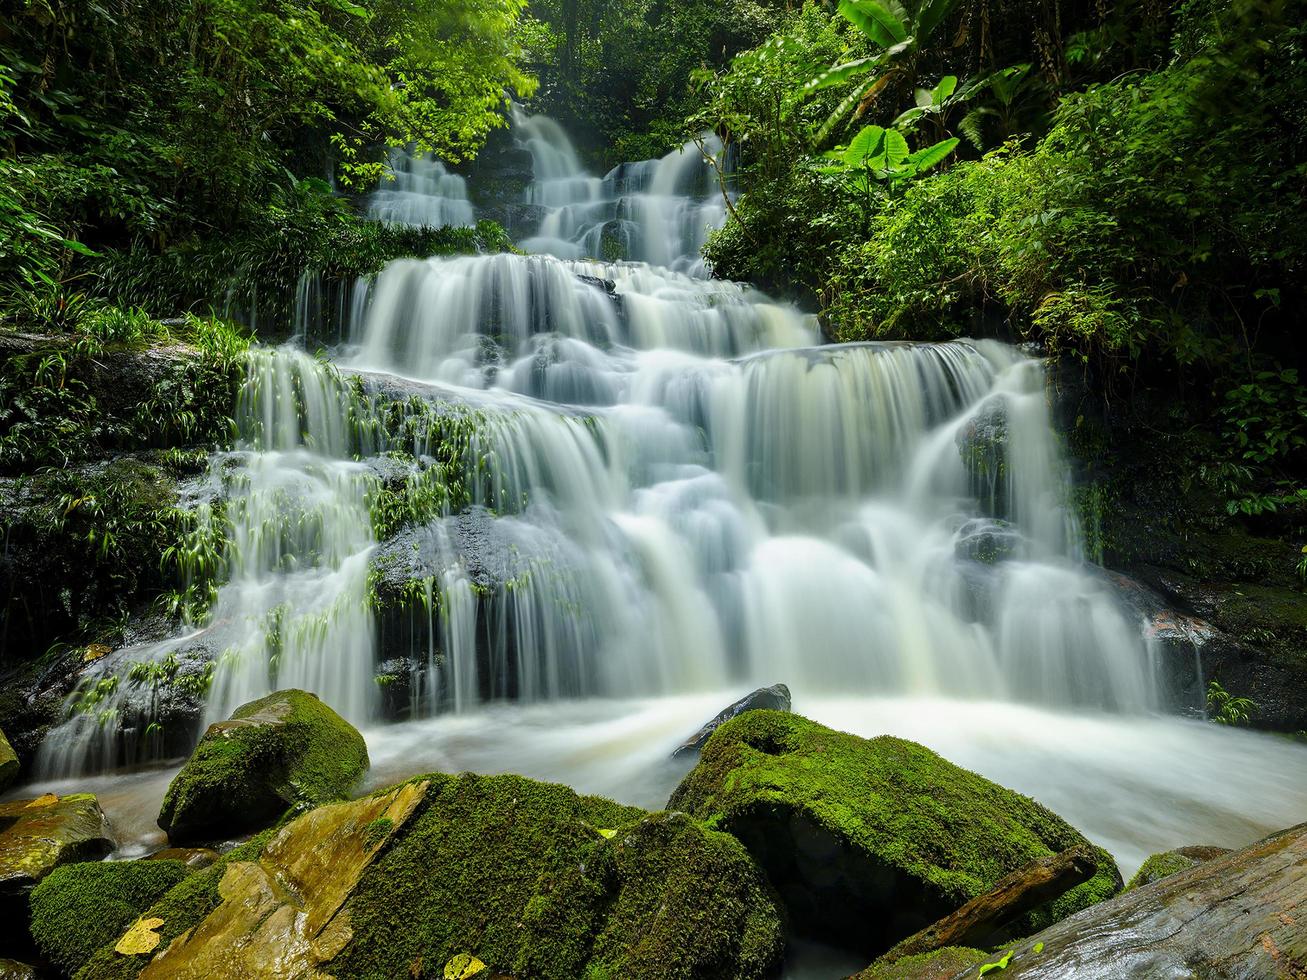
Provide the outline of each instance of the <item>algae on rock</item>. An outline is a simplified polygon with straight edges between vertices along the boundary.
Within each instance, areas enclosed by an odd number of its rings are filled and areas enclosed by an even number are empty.
[[[725,723],[707,742],[699,764],[674,792],[669,804],[739,838],[762,865],[800,931],[873,956],[949,913],[1032,860],[1089,842],[1065,821],[1035,801],[954,765],[921,745],[887,736],[869,740],[830,729],[796,715],[756,710]],[[1014,929],[1032,931],[1118,892],[1122,882],[1113,860],[1102,848],[1094,848],[1099,870],[1093,878],[1019,920]]]
[[[297,690],[280,691],[236,709],[229,720],[211,725],[165,794],[158,822],[174,841],[183,842],[259,829],[278,819],[288,808],[312,806],[344,798],[370,766],[366,746],[360,734],[315,695]]]
[[[106,820],[95,796],[91,794],[74,794],[61,797],[49,793],[42,797],[0,803],[0,896],[24,895],[59,865],[102,858],[113,848]]]

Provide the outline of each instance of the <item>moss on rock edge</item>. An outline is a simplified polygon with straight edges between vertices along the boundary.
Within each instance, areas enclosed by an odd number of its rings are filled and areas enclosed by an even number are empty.
[[[158,822],[174,841],[190,841],[265,827],[290,807],[308,807],[344,798],[370,765],[362,735],[314,695],[298,690],[279,691],[238,708],[228,721],[212,724],[165,794]]]
[[[57,868],[36,887],[31,896],[31,934],[42,954],[67,975],[74,975],[99,948],[117,941],[123,932],[155,901],[186,877],[190,870],[180,861],[80,862]]]
[[[916,743],[884,735],[870,740],[832,730],[796,715],[755,710],[721,726],[705,746],[700,762],[674,792],[669,804],[739,838],[764,867],[800,931],[873,955],[951,912],[1030,861],[1088,841],[1065,821],[1038,803],[957,766]],[[1013,929],[1030,932],[1116,893],[1122,882],[1110,855],[1096,847],[1100,863],[1095,877],[1021,919]]]

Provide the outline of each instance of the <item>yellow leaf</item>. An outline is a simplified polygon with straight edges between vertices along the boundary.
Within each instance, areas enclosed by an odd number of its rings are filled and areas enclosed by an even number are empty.
[[[155,930],[164,924],[164,920],[159,918],[138,919],[120,939],[115,947],[115,951],[124,955],[140,955],[152,952],[160,943],[161,937]]]
[[[486,964],[470,954],[465,953],[454,956],[446,963],[443,973],[444,980],[466,980],[487,969]]]
[[[617,831],[614,829],[607,829],[597,828],[598,833],[602,836],[608,839],[612,839],[616,835]]]
[[[92,662],[101,658],[111,652],[111,648],[105,644],[97,643],[92,643],[86,647],[83,658],[84,662]]]
[[[47,807],[58,803],[59,799],[58,795],[53,793],[48,793],[34,799],[27,804],[27,808]]]

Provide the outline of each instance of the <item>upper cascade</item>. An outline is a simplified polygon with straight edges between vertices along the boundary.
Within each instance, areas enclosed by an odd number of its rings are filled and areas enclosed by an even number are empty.
[[[449,172],[443,163],[426,154],[419,154],[393,149],[389,155],[387,180],[370,196],[367,212],[371,218],[389,224],[438,227],[471,227],[477,222],[469,199],[465,177]]]

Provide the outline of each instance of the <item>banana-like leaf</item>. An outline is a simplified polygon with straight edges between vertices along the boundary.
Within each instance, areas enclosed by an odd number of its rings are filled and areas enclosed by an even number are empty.
[[[957,4],[957,0],[923,0],[917,12],[914,32],[918,37],[927,38],[933,33],[943,20],[947,18]]]
[[[919,174],[939,164],[955,150],[961,141],[957,138],[949,138],[933,145],[911,153],[902,161],[904,169],[909,170],[915,174]]]
[[[868,91],[879,81],[883,81],[883,75],[880,79],[872,79],[861,85],[855,85],[850,92],[831,113],[819,128],[814,138],[817,145],[825,143],[862,98],[864,93]]]
[[[978,150],[984,151],[983,122],[984,116],[998,116],[996,111],[988,107],[979,107],[970,111],[958,122],[957,127]]]
[[[858,59],[835,66],[821,73],[803,84],[801,91],[804,95],[835,86],[845,82],[877,67],[880,61],[878,56]]]
[[[883,48],[888,48],[906,39],[908,32],[906,24],[886,6],[877,0],[840,0],[837,12],[864,34]]]
[[[954,93],[958,85],[958,76],[948,75],[941,78],[931,94],[932,100],[931,104],[937,106],[941,105],[949,99]]]
[[[895,119],[891,125],[896,129],[910,129],[921,118],[926,114],[927,109],[919,106],[908,109]]]

